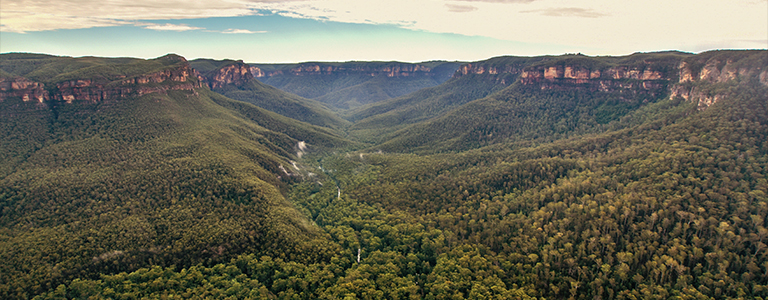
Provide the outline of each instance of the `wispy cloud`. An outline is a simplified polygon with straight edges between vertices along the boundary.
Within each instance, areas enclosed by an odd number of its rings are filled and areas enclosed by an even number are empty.
[[[478,8],[473,6],[465,5],[445,4],[445,5],[448,9],[448,11],[453,12],[463,13],[466,12],[470,12],[478,10]]]
[[[168,0],[164,1],[148,0],[112,0],[108,1],[96,0],[2,0],[2,18],[0,18],[0,30],[7,32],[26,32],[65,29],[72,29],[133,24],[139,21],[148,20],[193,19],[215,17],[229,17],[255,14],[254,6],[286,3],[304,0],[227,0],[213,1],[191,0]],[[177,26],[159,26],[148,29],[180,31],[191,30]]]
[[[144,23],[139,25],[145,28],[153,30],[162,31],[179,31],[177,32],[205,29],[198,27],[191,26],[184,24],[172,24],[168,23],[164,24],[154,24],[150,23],[148,24]]]
[[[0,19],[0,31],[5,32],[24,33],[44,30],[73,29],[115,26],[133,24],[133,22],[104,18],[65,16],[58,16],[50,13],[4,10]]]
[[[608,16],[608,14],[597,12],[591,9],[578,8],[574,7],[565,7],[563,8],[549,8],[545,9],[529,10],[521,11],[521,13],[536,13],[544,16],[561,17],[571,17],[594,18]]]
[[[501,3],[505,4],[518,3],[528,3],[533,2],[538,0],[456,0],[454,1],[472,2],[476,2],[495,3]]]
[[[254,31],[243,29],[231,29],[231,28],[221,32],[221,33],[230,34],[250,34],[267,33],[267,31]]]

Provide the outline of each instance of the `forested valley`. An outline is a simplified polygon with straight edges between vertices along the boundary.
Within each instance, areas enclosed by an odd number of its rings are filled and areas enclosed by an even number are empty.
[[[2,146],[0,177],[0,297],[14,299],[616,299],[768,299],[768,57],[765,51],[716,51],[699,54],[655,53],[613,58],[575,56],[494,59],[472,63],[444,84],[342,113],[351,124],[333,121],[333,127],[294,120],[255,101],[238,102],[216,93],[191,76],[180,81],[194,86],[98,101],[54,99],[70,78],[88,77],[105,90],[152,71],[189,67],[183,58],[125,61],[19,56],[0,56],[0,80],[20,82],[21,77],[44,84],[50,99],[35,103],[10,94],[0,103]],[[327,111],[312,101],[250,83],[245,88],[227,87],[219,91],[255,91]],[[136,80],[130,87],[150,89],[179,83]]]

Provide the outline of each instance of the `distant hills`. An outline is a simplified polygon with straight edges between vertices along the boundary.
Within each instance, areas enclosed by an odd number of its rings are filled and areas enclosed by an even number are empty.
[[[253,78],[250,67],[241,61],[224,60],[220,61],[201,59],[190,61],[191,66],[195,69],[201,81],[214,91],[233,99],[250,103],[263,108],[297,120],[320,126],[337,129],[346,126],[348,122],[340,118],[328,108],[325,104],[281,91],[271,86],[264,84]]]
[[[310,245],[320,234],[283,196],[298,171],[293,165],[301,142],[314,151],[343,147],[349,143],[332,129],[300,122],[246,103],[226,98],[205,88],[185,58],[170,55],[151,60],[57,57],[44,55],[4,54],[0,56],[0,140],[1,147],[0,190],[1,265],[0,294],[2,298],[27,298],[78,277],[93,278],[93,274],[124,271],[154,264],[179,265],[224,261],[242,252],[272,252],[279,256],[291,257]],[[300,255],[311,260],[329,254],[315,247],[312,254]]]
[[[348,118],[356,123],[350,128],[350,134],[371,141],[380,141],[382,150],[411,152],[423,149],[463,150],[501,142],[548,142],[576,134],[594,133],[631,126],[648,119],[641,114],[652,111],[655,115],[673,107],[659,109],[659,101],[680,98],[697,104],[703,110],[718,99],[726,98],[729,90],[752,80],[765,84],[768,77],[764,67],[766,60],[764,51],[740,51],[736,52],[717,52],[694,55],[676,52],[650,53],[608,58],[573,55],[528,58],[502,57],[463,65],[451,80],[439,86],[425,89],[403,97],[387,100],[355,110]],[[655,108],[644,108],[655,104]]]
[[[193,60],[171,55],[153,59],[70,57],[14,53],[0,56],[0,194],[0,298],[19,299],[103,298],[432,299],[712,299],[765,297],[768,287],[768,50],[725,50],[695,54],[672,51],[613,57],[574,56],[498,57],[479,62],[406,64],[369,62],[250,65],[234,60]]]
[[[349,109],[376,102],[405,95],[423,88],[439,85],[449,79],[461,64],[460,62],[433,61],[420,63],[385,62],[348,62],[340,63],[318,62],[310,62],[295,64],[263,64],[251,63],[251,72],[260,81],[285,91],[316,100],[339,109]]]

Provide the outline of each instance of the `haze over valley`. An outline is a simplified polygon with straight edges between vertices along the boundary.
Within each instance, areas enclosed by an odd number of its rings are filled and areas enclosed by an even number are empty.
[[[602,1],[475,1],[370,1],[364,4],[342,0],[183,2],[2,1],[0,23],[0,299],[768,299],[768,28],[768,0],[651,2],[636,4]]]
[[[0,55],[0,101],[2,116],[2,252],[3,298],[227,297],[328,298],[532,298],[757,297],[766,293],[766,200],[768,57],[765,50],[730,50],[694,54],[670,51],[615,57],[592,57],[575,54],[533,57],[500,57],[474,62],[300,64],[287,66],[251,65],[232,60],[192,60],[171,54],[155,59],[72,57],[13,53]],[[270,79],[311,99],[283,91],[258,81],[271,71]]]

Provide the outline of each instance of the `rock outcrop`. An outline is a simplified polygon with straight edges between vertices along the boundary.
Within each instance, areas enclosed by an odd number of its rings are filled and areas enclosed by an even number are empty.
[[[728,97],[728,89],[724,88],[711,88],[715,85],[726,86],[732,86],[737,84],[741,81],[747,81],[753,79],[762,84],[768,86],[768,70],[767,66],[758,64],[745,64],[733,59],[716,57],[703,61],[683,61],[677,66],[678,71],[677,82],[670,88],[670,98],[681,97],[684,99],[698,104],[698,109],[703,110],[723,99]],[[694,67],[692,62],[705,65],[698,70]]]
[[[433,69],[423,65],[403,63],[383,63],[379,64],[373,63],[344,63],[335,65],[318,63],[303,63],[293,66],[289,66],[270,71],[266,71],[257,66],[251,66],[250,71],[255,78],[261,78],[282,75],[302,76],[321,75],[360,75],[370,76],[403,77],[432,76]]]
[[[529,67],[524,69],[520,75],[520,83],[527,85],[535,85],[543,89],[570,89],[577,88],[603,92],[612,92],[626,94],[646,94],[657,96],[665,92],[670,76],[657,69],[653,62],[643,66],[588,67],[581,65],[565,65],[561,64],[550,66]]]
[[[470,75],[479,75],[494,76],[499,80],[507,80],[502,75],[510,75],[522,84],[543,89],[585,89],[602,92],[619,93],[621,97],[637,95],[680,97],[698,104],[700,109],[705,109],[729,95],[722,89],[711,88],[715,85],[729,84],[734,85],[741,81],[754,79],[768,86],[768,67],[766,63],[768,56],[765,51],[714,51],[696,55],[676,52],[640,54],[625,57],[605,58],[576,55],[568,55],[557,57],[512,57],[498,58],[462,65],[454,75],[454,78]]]
[[[472,74],[488,74],[493,75],[509,73],[510,74],[519,74],[523,71],[524,65],[520,65],[516,64],[512,65],[496,66],[488,66],[481,63],[469,63],[461,66],[456,72],[453,77],[456,78],[467,75]]]
[[[85,101],[96,102],[120,99],[130,97],[137,97],[151,93],[164,93],[170,90],[182,90],[193,91],[201,86],[200,82],[190,75],[194,73],[189,65],[185,63],[180,66],[156,72],[126,78],[122,76],[116,80],[85,78],[48,83],[47,88],[45,84],[20,77],[10,78],[0,78],[0,102],[12,97],[20,97],[24,102],[33,101],[41,103],[48,100],[52,100],[69,103],[76,101]]]
[[[40,103],[49,99],[49,94],[44,88],[44,84],[39,82],[35,82],[25,78],[19,77],[0,77],[0,102],[11,97],[19,97],[25,102],[33,101]]]
[[[94,102],[131,97],[136,97],[151,93],[164,93],[170,90],[182,90],[193,91],[201,86],[200,82],[190,78],[194,71],[187,65],[176,68],[164,70],[159,72],[138,76],[117,81],[103,83],[88,79],[73,80],[61,82],[56,84],[56,93],[52,96],[53,99],[70,103],[75,100],[81,100]]]
[[[242,86],[254,78],[251,70],[254,69],[241,61],[239,61],[234,63],[212,71],[202,74],[198,72],[195,72],[200,81],[207,85],[212,89],[217,89],[229,85]]]

